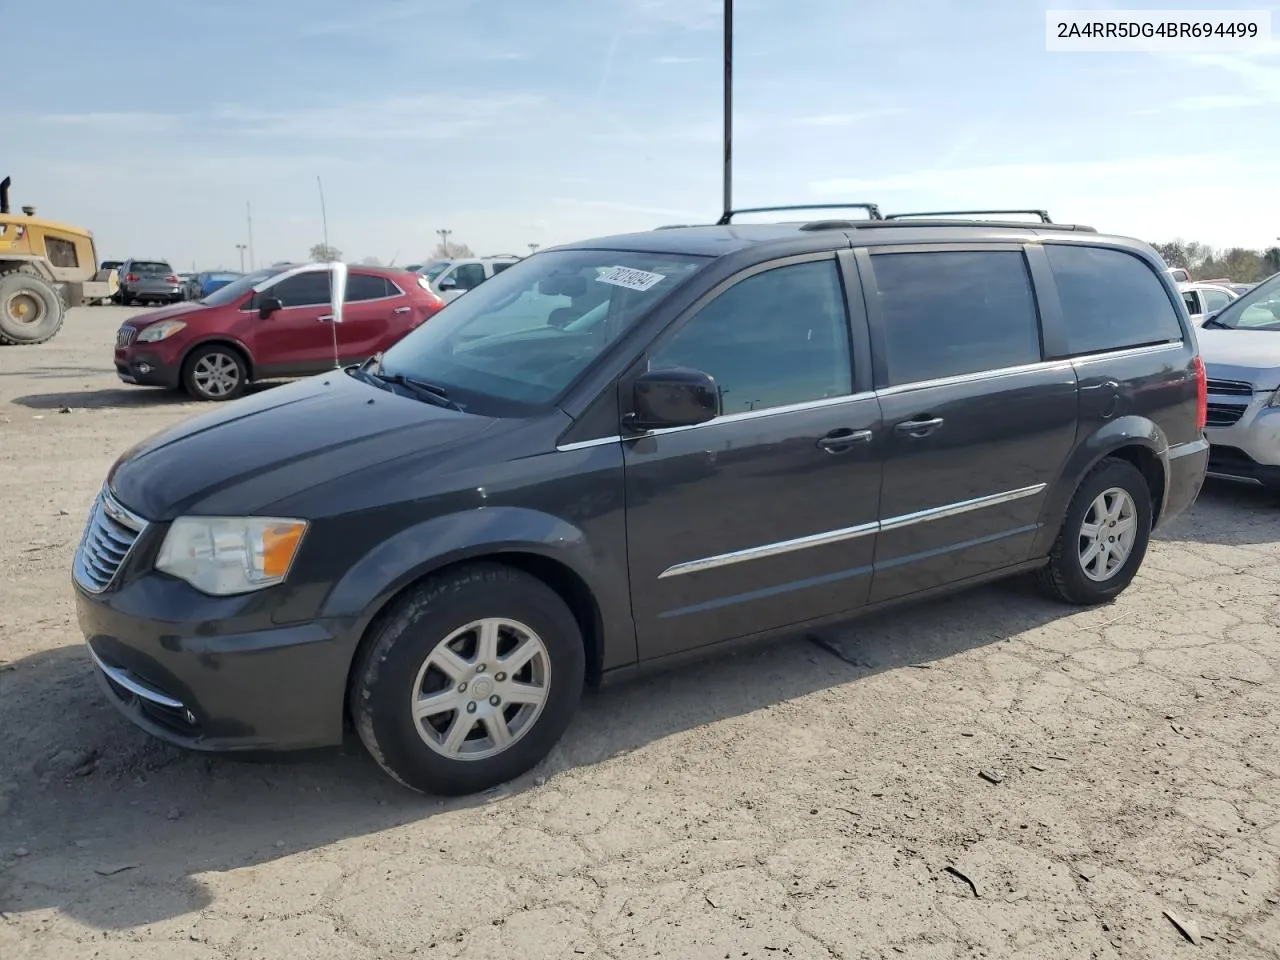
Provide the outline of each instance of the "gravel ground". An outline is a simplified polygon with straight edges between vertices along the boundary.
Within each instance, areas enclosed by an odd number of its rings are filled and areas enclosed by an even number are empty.
[[[0,348],[0,469],[8,504],[0,524],[0,958],[290,958],[459,957],[636,958],[1159,958],[1198,955],[1243,960],[1280,956],[1280,502],[1244,488],[1208,486],[1191,513],[1161,532],[1135,585],[1111,607],[1078,612],[1045,602],[1017,583],[895,611],[831,633],[822,644],[799,638],[590,696],[562,744],[534,774],[484,796],[445,803],[410,795],[383,777],[357,748],[263,764],[182,754],[135,731],[99,695],[74,620],[68,569],[87,509],[113,458],[141,437],[200,409],[169,394],[121,386],[111,373],[110,346],[122,308],[76,309],[55,341],[35,348]]]

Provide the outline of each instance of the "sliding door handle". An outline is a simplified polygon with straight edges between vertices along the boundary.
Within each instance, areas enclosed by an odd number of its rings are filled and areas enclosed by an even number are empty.
[[[832,453],[842,453],[852,448],[855,444],[869,442],[872,438],[872,431],[864,429],[860,430],[855,430],[851,428],[840,428],[830,432],[822,437],[817,441],[817,446],[827,452]]]
[[[928,436],[944,424],[944,419],[939,417],[908,420],[895,424],[895,432],[900,435],[918,438]]]

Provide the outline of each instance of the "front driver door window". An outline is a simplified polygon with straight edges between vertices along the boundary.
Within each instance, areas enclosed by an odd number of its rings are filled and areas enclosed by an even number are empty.
[[[861,605],[868,594],[880,492],[879,407],[872,394],[854,395],[846,296],[835,256],[753,271],[697,310],[650,351],[649,368],[692,367],[713,375],[720,391],[724,415],[706,424],[624,440],[629,563],[641,659],[651,658]]]

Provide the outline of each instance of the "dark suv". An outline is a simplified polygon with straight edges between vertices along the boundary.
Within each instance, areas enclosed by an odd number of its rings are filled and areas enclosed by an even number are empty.
[[[572,244],[526,258],[450,305],[376,359],[226,404],[141,443],[118,459],[95,503],[73,565],[79,620],[108,696],[140,726],[177,744],[212,751],[301,748],[339,743],[349,722],[382,768],[409,787],[430,792],[473,792],[527,771],[549,751],[571,720],[585,681],[617,676],[730,641],[796,631],[897,602],[1033,570],[1052,596],[1072,604],[1104,604],[1127,587],[1143,560],[1152,527],[1191,505],[1206,473],[1205,375],[1180,294],[1148,245],[1069,225],[879,218],[673,228]]]

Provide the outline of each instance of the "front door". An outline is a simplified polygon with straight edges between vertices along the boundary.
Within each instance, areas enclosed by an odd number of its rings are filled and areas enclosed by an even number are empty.
[[[834,254],[774,263],[748,271],[680,321],[648,352],[649,369],[686,366],[712,374],[720,389],[723,415],[696,427],[671,429],[624,441],[629,566],[640,657],[649,659],[854,608],[865,602],[870,582],[880,487],[879,435],[881,419],[868,371],[852,369],[849,324],[841,272]]]
[[[256,377],[293,376],[323,371],[333,366],[333,325],[320,317],[330,315],[330,271],[311,271],[288,276],[254,296],[245,307],[250,314],[246,337],[254,360]],[[277,297],[284,306],[263,320],[257,313],[257,304],[265,297]]]
[[[1076,377],[1070,361],[1044,363],[1036,300],[1025,255],[1016,244],[874,252],[858,251],[871,329],[876,382],[885,424],[884,481],[871,601],[880,601],[979,576],[1027,559],[1050,484],[1058,478],[1074,445],[1078,418]]]

